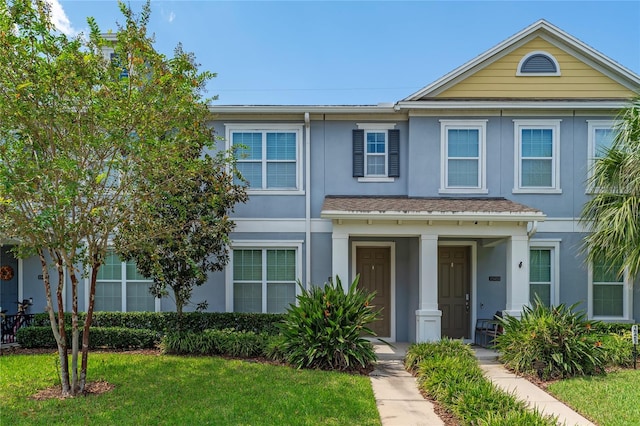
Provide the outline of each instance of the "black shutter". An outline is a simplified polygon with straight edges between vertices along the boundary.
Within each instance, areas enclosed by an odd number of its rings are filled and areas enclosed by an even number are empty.
[[[355,130],[354,128],[352,136],[352,143],[353,165],[353,177],[364,177],[364,130]]]
[[[400,177],[400,169],[399,146],[399,129],[393,129],[388,131],[388,177]]]

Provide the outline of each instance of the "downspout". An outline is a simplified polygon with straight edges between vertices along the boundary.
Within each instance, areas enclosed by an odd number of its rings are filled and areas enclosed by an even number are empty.
[[[305,249],[305,266],[306,264],[305,275],[306,279],[305,288],[309,289],[311,280],[311,215],[310,206],[311,202],[310,161],[310,116],[308,112],[305,112],[304,116],[305,126],[305,240],[306,244]]]
[[[527,233],[528,238],[531,238],[537,232],[538,222],[537,220],[534,220],[532,223],[531,231],[530,229]]]

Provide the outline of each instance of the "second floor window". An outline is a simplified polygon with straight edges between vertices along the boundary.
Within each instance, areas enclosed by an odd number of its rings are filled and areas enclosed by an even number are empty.
[[[514,120],[516,152],[515,171],[515,183],[514,192],[545,193],[560,193],[559,158],[559,140],[560,120],[541,121],[537,120]]]
[[[441,148],[442,152],[440,193],[454,192],[459,193],[486,193],[485,154],[486,120],[467,121],[441,120]]]
[[[298,190],[300,186],[300,131],[296,129],[277,129],[245,129],[231,130],[229,137],[232,145],[238,149],[237,168],[247,181],[250,190]]]

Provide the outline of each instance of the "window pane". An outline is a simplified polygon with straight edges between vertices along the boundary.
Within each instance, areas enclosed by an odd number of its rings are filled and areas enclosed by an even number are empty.
[[[601,285],[593,284],[593,312],[594,316],[608,316],[619,317],[623,316],[623,285],[613,285],[607,284]]]
[[[120,259],[113,251],[109,250],[106,255],[104,263],[99,269],[97,277],[98,280],[121,280],[122,276],[122,263]]]
[[[551,250],[545,249],[534,249],[530,251],[530,282],[551,282]]]
[[[144,281],[149,281],[149,279],[141,274],[140,273],[137,269],[136,265],[134,261],[130,261],[126,263],[126,277],[127,281],[133,280]]]
[[[233,133],[232,138],[232,145],[245,145],[238,152],[238,160],[262,160],[262,133]]]
[[[550,284],[530,284],[530,302],[531,306],[535,306],[536,294],[542,302],[544,306],[550,307],[551,303],[551,294],[550,292],[551,288]]]
[[[237,168],[240,173],[244,179],[248,180],[248,186],[252,188],[262,188],[262,163],[258,162],[243,162],[239,161],[237,164]]]
[[[295,250],[267,250],[267,281],[296,281],[296,261]]]
[[[614,139],[616,134],[615,130],[611,128],[595,128],[595,157],[601,157],[605,153],[606,149],[611,148]]]
[[[284,313],[289,306],[290,305],[295,303],[295,283],[268,283],[267,288],[267,313]]]
[[[296,188],[296,164],[293,162],[284,162],[280,163],[267,163],[267,188]]]
[[[149,293],[149,282],[135,282],[127,281],[127,295],[126,306],[128,312],[139,311],[144,311],[151,312],[155,311],[155,298]]]
[[[479,131],[476,129],[448,129],[448,157],[479,157]]]
[[[552,157],[553,151],[553,131],[550,129],[522,129],[521,133],[522,139],[521,141],[522,145],[522,157]]]
[[[382,176],[386,175],[385,164],[385,157],[380,155],[367,155],[367,175],[375,175]]]
[[[255,312],[259,313],[262,312],[261,283],[236,283],[234,285],[234,312]]]
[[[121,311],[122,307],[122,286],[121,282],[96,282],[95,301],[95,305],[94,307],[95,311]]]
[[[449,160],[448,165],[448,186],[471,187],[478,187],[478,160]]]
[[[552,187],[552,160],[528,160],[522,159],[522,187]]]
[[[233,267],[234,281],[262,281],[262,250],[233,250]]]
[[[367,153],[385,153],[385,138],[386,134],[383,132],[377,133],[367,132]]]
[[[267,160],[296,160],[296,133],[267,133]]]
[[[622,264],[614,264],[608,263],[603,260],[598,261],[594,262],[593,269],[593,283],[609,283],[616,282],[620,283],[624,282],[624,276],[619,273]]]

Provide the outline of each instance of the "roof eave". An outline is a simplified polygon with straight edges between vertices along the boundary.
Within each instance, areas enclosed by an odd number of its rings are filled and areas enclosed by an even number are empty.
[[[445,220],[468,221],[490,221],[501,222],[544,221],[547,216],[541,212],[434,212],[428,212],[376,211],[354,211],[332,210],[322,210],[321,217],[326,219],[361,220],[373,219],[382,220],[405,220],[409,221],[422,220]]]
[[[591,101],[541,100],[537,101],[525,100],[475,100],[461,99],[455,100],[401,101],[397,103],[396,108],[400,110],[405,109],[497,109],[505,110],[518,109],[533,109],[548,110],[553,109],[557,110],[562,109],[584,110],[605,109],[618,110],[628,105],[629,100],[625,99],[615,100],[606,100],[602,101],[596,100]]]

